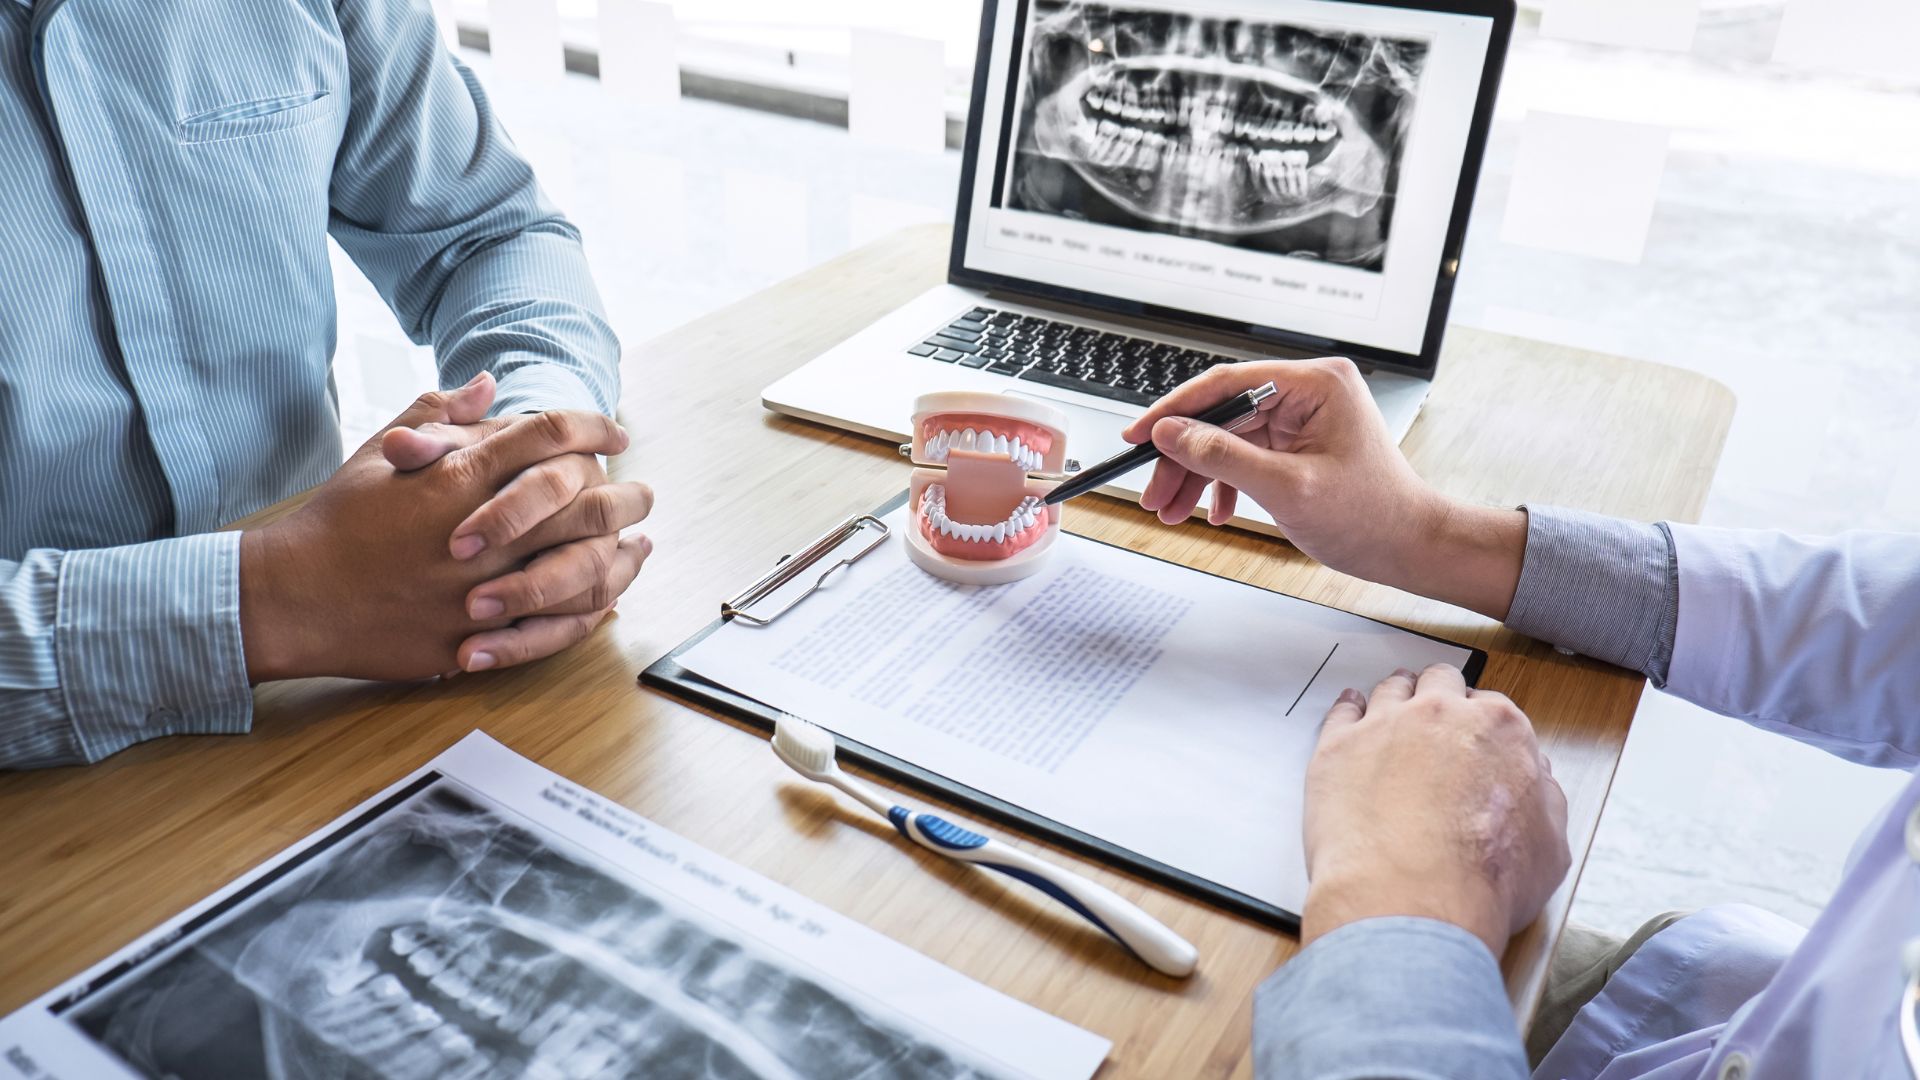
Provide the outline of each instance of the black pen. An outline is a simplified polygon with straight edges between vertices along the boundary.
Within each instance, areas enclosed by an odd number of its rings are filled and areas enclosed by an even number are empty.
[[[1057,486],[1042,499],[1044,505],[1055,505],[1098,488],[1141,466],[1162,456],[1150,439],[1084,471]],[[1277,393],[1276,384],[1269,382],[1228,399],[1215,407],[1204,411],[1192,419],[1231,430],[1257,414],[1260,404]]]

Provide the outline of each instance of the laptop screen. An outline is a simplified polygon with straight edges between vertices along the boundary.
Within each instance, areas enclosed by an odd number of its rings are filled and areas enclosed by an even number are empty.
[[[1498,68],[1488,60],[1509,29],[1492,14],[1472,15],[1407,6],[1315,0],[1150,0],[1140,3],[990,0],[960,214],[967,230],[955,256],[955,279],[1038,290],[1106,308],[1194,318],[1193,323],[1310,346],[1342,347],[1400,367],[1429,368],[1438,344]],[[1493,10],[1495,5],[1468,1],[1433,6]]]

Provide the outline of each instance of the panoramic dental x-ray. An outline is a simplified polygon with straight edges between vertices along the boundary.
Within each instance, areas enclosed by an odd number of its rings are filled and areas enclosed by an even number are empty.
[[[1254,251],[1324,260],[1376,272],[1383,266],[1399,163],[1428,46],[1419,41],[1277,23],[1044,0],[1035,5],[1020,101],[1018,141],[1003,203],[1008,207],[1140,230],[1195,237]]]

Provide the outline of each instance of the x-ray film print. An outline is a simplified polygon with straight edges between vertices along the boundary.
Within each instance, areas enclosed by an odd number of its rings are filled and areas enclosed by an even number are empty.
[[[1426,42],[1289,24],[1039,0],[1029,19],[1016,144],[1003,205],[1126,228],[1195,237],[1250,250],[1317,259],[1378,271],[1384,262],[1399,165],[1427,52]]]
[[[188,946],[128,974],[72,1015],[82,1030],[144,1076],[182,1080],[305,1080],[644,1077],[656,1080],[791,1080],[864,1076],[957,1080],[993,1074],[835,990],[826,980],[749,938],[730,935],[670,895],[645,892],[548,843],[544,835],[457,782],[441,779],[357,828],[357,835],[255,893]]]

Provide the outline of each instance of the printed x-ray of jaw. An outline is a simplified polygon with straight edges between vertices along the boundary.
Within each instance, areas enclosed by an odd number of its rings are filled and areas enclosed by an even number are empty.
[[[1383,265],[1398,167],[1427,45],[1356,33],[1098,5],[1036,2],[1030,24],[1020,123],[1006,206],[1134,229],[1196,237],[1245,249],[1318,259],[1376,271]]]
[[[553,847],[463,786],[443,779],[380,816],[355,838],[250,900],[238,916],[84,1009],[77,1018],[83,1030],[144,1075],[188,1080],[303,1080],[645,1077],[653,1079],[966,1078],[991,1075],[845,998],[749,939],[735,939],[669,897],[648,895]]]

